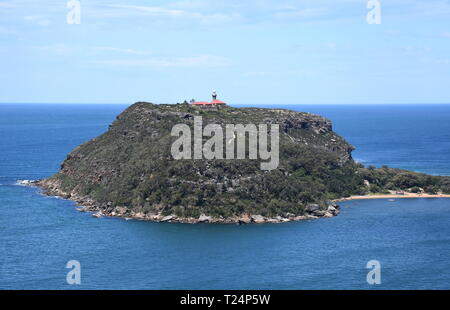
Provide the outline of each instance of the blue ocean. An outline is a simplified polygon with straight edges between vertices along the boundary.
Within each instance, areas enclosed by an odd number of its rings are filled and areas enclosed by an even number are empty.
[[[57,172],[60,164],[73,148],[107,130],[108,126],[127,105],[35,104],[0,104],[0,289],[450,289],[450,199],[389,199],[341,202],[342,212],[338,217],[282,224],[244,225],[177,224],[144,222],[112,218],[97,219],[86,213],[78,213],[73,202],[41,195],[38,189],[18,185],[17,180],[45,178]],[[385,165],[438,175],[450,175],[450,105],[419,105],[307,105],[283,106],[291,109],[319,114],[332,120],[335,131],[356,147],[354,158],[365,165]],[[81,284],[68,285],[66,263],[76,259],[81,265]],[[368,272],[367,263],[376,259],[380,264],[381,284],[371,285],[366,280]]]

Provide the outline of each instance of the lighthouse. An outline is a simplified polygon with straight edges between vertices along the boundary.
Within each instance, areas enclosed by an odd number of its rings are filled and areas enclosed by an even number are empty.
[[[194,105],[225,105],[226,103],[222,101],[217,99],[217,92],[214,90],[213,89],[212,96],[212,101],[210,102],[202,101],[198,101],[191,103]]]

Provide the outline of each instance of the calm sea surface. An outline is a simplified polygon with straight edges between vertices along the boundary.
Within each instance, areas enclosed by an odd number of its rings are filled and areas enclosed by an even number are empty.
[[[122,105],[90,105],[0,104],[0,289],[294,289],[450,289],[450,199],[425,199],[353,201],[342,204],[342,212],[338,217],[293,223],[238,226],[234,225],[182,224],[152,223],[109,218],[97,219],[88,214],[76,212],[73,202],[40,195],[37,189],[16,185],[17,180],[44,178],[56,172],[67,154],[76,146],[104,132],[112,121],[126,106]],[[439,175],[450,175],[450,105],[301,105],[288,108],[324,115],[333,121],[334,129],[356,147],[354,158],[366,165],[386,165]],[[66,262],[77,259],[81,264],[81,285],[73,286],[66,284]],[[381,263],[382,285],[368,286],[366,263],[376,259]]]

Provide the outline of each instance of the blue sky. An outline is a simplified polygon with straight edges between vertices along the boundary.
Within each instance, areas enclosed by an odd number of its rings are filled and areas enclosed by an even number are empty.
[[[212,89],[217,89],[219,99],[236,104],[376,103],[450,103],[450,0],[380,0],[382,11],[381,25],[370,25],[366,23],[367,0],[194,0],[168,1],[108,0],[81,0],[81,25],[71,25],[66,23],[67,0],[0,0],[0,102],[111,103],[130,103],[141,100],[159,103],[173,103],[188,99],[208,100]]]

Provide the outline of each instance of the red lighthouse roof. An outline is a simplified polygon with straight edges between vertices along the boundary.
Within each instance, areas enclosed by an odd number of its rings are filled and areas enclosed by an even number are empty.
[[[212,96],[212,100],[211,102],[201,101],[195,101],[193,102],[191,101],[193,105],[221,105],[226,104],[225,102],[216,99],[217,95],[215,91],[214,90]]]
[[[222,101],[215,99],[217,100],[213,100],[210,102],[201,101],[197,101],[191,104],[195,105],[221,105],[226,104],[226,103]]]

